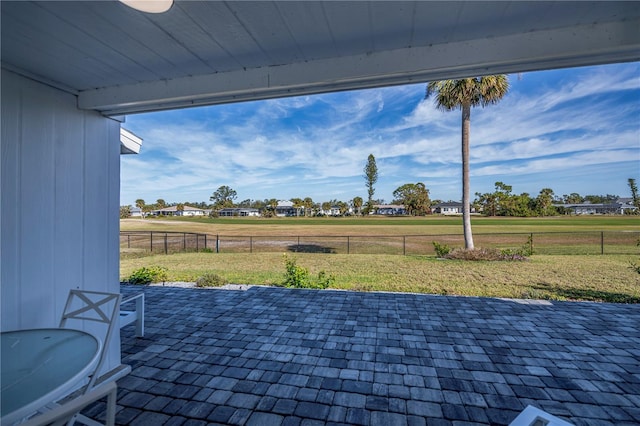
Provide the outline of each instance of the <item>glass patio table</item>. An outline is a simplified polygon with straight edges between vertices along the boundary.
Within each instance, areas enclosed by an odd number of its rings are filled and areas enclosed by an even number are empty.
[[[101,346],[99,340],[85,331],[56,328],[45,328],[13,331],[0,333],[0,350],[1,354],[0,365],[0,424],[9,425],[21,421],[49,403],[57,401],[77,388],[89,377],[98,362]]]

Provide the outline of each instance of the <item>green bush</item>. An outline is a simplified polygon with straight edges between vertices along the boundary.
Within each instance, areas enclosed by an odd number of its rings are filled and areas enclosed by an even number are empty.
[[[131,206],[127,205],[128,206],[120,206],[120,219],[127,218],[131,217]]]
[[[212,248],[207,248],[209,247],[201,249],[200,248],[200,252],[205,253],[212,253],[214,252]]]
[[[316,279],[312,279],[309,272],[306,268],[297,265],[297,260],[294,258],[290,258],[286,255],[284,255],[285,270],[285,279],[283,283],[284,287],[302,288],[325,289],[335,282],[335,277],[332,275],[327,275],[324,270],[319,272]]]
[[[501,253],[504,258],[503,260],[522,260],[529,257],[533,254],[532,236],[529,236],[526,243],[518,249],[505,249],[501,250]]]
[[[439,258],[443,258],[448,254],[451,252],[451,251],[450,247],[444,244],[440,244],[440,243],[436,241],[432,241],[435,250],[436,256]]]
[[[216,274],[212,273],[206,273],[202,276],[196,280],[196,287],[219,287],[227,284],[227,281],[222,277]]]
[[[632,262],[630,260],[630,268],[639,274],[640,274],[640,265],[636,264],[638,263]],[[637,246],[640,247],[640,239],[639,237],[636,243]]]
[[[163,282],[167,281],[168,276],[166,267],[158,266],[154,265],[149,267],[143,267],[136,270],[131,274],[127,280],[130,284],[134,284],[139,285],[148,284],[152,282]]]

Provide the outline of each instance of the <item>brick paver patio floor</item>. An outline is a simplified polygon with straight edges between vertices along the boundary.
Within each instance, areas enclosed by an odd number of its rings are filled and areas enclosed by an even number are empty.
[[[531,302],[495,299],[404,294],[303,290],[254,287],[246,291],[122,286],[123,295],[144,290],[146,299],[146,337],[135,338],[133,324],[121,330],[123,362],[131,365],[132,373],[119,381],[118,425],[197,425],[214,424],[253,425],[426,425],[508,424],[529,404],[577,425],[640,424],[640,305],[563,302]]]

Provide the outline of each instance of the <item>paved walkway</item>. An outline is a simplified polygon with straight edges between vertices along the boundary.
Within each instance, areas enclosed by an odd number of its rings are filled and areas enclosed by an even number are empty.
[[[640,305],[558,302],[527,302],[495,299],[402,294],[299,290],[255,287],[246,291],[122,286],[123,294],[146,291],[146,337],[133,337],[134,325],[122,330],[123,362],[132,365],[132,373],[120,381],[118,425],[194,425],[217,424],[252,425],[427,425],[507,424],[529,404],[578,425],[640,425]]]

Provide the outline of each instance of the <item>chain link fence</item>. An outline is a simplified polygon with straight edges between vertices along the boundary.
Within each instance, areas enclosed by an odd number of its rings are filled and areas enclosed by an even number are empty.
[[[294,252],[303,253],[423,255],[434,255],[434,241],[452,248],[465,246],[463,236],[456,234],[384,236],[231,236],[177,232],[139,231],[121,231],[120,236],[120,245],[121,253],[149,253],[147,254],[206,251],[220,253]],[[499,249],[531,249],[534,254],[551,255],[565,254],[571,255],[638,254],[639,249],[640,231],[590,231],[586,232],[551,232],[474,234],[475,247],[491,247]]]

